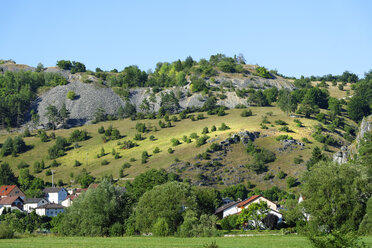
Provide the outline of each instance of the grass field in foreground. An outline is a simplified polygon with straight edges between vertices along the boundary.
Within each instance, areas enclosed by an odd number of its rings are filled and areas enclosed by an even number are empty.
[[[246,247],[253,248],[263,247],[278,248],[302,247],[301,248],[311,247],[310,244],[305,237],[296,235],[276,236],[262,235],[264,236],[240,237],[226,237],[204,238],[184,238],[168,237],[164,238],[156,237],[135,237],[113,238],[99,238],[77,237],[56,237],[50,236],[46,237],[26,238],[6,240],[0,240],[0,247],[5,248],[11,248],[26,247],[30,248],[59,247],[67,248],[74,247],[114,247],[138,248],[149,247],[153,248],[172,247],[202,247],[215,241],[219,248],[225,248],[229,247],[240,248]],[[363,240],[368,247],[372,246],[372,237],[364,237]]]

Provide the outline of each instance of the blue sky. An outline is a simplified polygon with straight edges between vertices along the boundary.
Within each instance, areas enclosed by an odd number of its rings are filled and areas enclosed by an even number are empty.
[[[0,59],[14,59],[17,63],[35,66],[40,62],[47,66],[54,66],[57,60],[64,59],[82,61],[91,71],[98,67],[107,70],[115,68],[121,71],[124,67],[135,64],[144,70],[153,69],[158,61],[172,62],[177,59],[184,59],[190,55],[195,59],[208,58],[212,54],[223,53],[229,56],[236,54],[243,53],[248,63],[262,65],[289,76],[335,74],[341,74],[345,69],[361,75],[372,68],[372,5],[372,1],[285,1],[222,1],[216,0],[160,1],[109,1],[65,1],[18,1],[2,1],[0,8]]]

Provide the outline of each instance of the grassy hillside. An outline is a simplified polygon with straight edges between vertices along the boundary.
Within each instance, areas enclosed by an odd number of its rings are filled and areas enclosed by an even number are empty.
[[[285,187],[285,180],[276,178],[269,180],[262,180],[267,173],[275,175],[281,170],[293,177],[298,178],[301,172],[306,168],[303,162],[299,164],[294,164],[294,158],[300,156],[305,162],[311,155],[311,151],[314,146],[323,146],[310,137],[318,121],[311,119],[300,118],[304,127],[297,127],[293,121],[294,118],[288,116],[276,107],[252,107],[253,116],[241,118],[239,109],[227,110],[225,116],[208,115],[204,113],[205,119],[194,121],[186,119],[172,123],[172,128],[159,128],[159,119],[134,121],[127,119],[94,124],[72,129],[55,131],[56,136],[69,137],[72,131],[76,129],[88,131],[91,138],[83,142],[79,142],[80,148],[75,148],[71,145],[65,156],[58,158],[59,166],[52,168],[55,172],[55,180],[62,179],[66,183],[71,181],[70,175],[72,171],[75,177],[83,168],[96,177],[111,174],[118,179],[120,167],[128,161],[132,166],[124,170],[125,177],[121,180],[128,180],[145,171],[152,168],[167,168],[176,161],[180,164],[190,163],[193,169],[187,170],[176,170],[184,177],[197,181],[202,173],[212,177],[218,174],[222,175],[217,185],[223,185],[222,180],[229,177],[229,182],[236,183],[249,179],[251,183],[262,188],[270,187],[274,185]],[[251,161],[251,156],[246,153],[245,148],[241,143],[232,145],[230,150],[219,162],[223,165],[215,170],[207,171],[201,171],[196,164],[206,162],[196,158],[197,154],[205,152],[210,145],[208,142],[198,148],[194,139],[188,144],[181,139],[185,134],[189,137],[191,133],[195,132],[200,136],[204,126],[210,129],[214,124],[217,128],[216,132],[208,133],[209,138],[219,142],[227,138],[232,134],[242,130],[257,131],[261,133],[260,138],[255,141],[256,145],[267,148],[275,153],[277,158],[274,162],[268,164],[269,168],[268,172],[259,175],[245,168],[245,165]],[[41,142],[40,138],[33,133],[33,137],[24,138],[26,144],[34,148],[16,157],[9,156],[1,158],[2,162],[8,162],[14,171],[18,173],[17,165],[22,161],[30,165],[30,172],[34,162],[44,160],[48,167],[53,160],[48,159],[48,149],[55,143],[54,139],[45,143]],[[303,149],[297,146],[283,152],[277,151],[283,145],[274,138],[281,134],[288,134],[298,141],[305,137],[313,142],[310,144],[306,144]],[[148,128],[152,130],[144,134],[145,139],[141,141],[135,141],[139,146],[129,149],[120,149],[118,142],[133,140],[134,136],[138,133],[135,127],[138,122],[145,123]],[[102,139],[104,135],[97,132],[98,128],[102,126],[106,129],[111,125],[119,130],[124,137],[119,140],[109,141],[104,143]],[[275,124],[275,120],[281,119],[288,123],[290,133],[277,131],[281,127]],[[141,156],[143,151],[147,151],[150,156],[147,163],[141,164]],[[260,125],[265,114],[270,124],[266,124],[268,129],[261,129]],[[51,176],[46,176],[45,170],[37,175],[47,181],[51,181]],[[222,122],[231,128],[222,132],[217,130]],[[180,145],[173,147],[171,143],[171,138],[176,138],[181,141]],[[120,154],[120,158],[116,160],[111,153],[113,148]],[[97,158],[103,147],[105,151],[105,157]],[[153,154],[154,147],[159,147],[161,153]],[[74,167],[75,159],[83,164],[78,167]],[[0,138],[0,143],[4,143],[7,136],[3,135]],[[154,142],[149,139],[150,135],[156,136]],[[109,164],[101,165],[102,160],[107,160]],[[168,151],[169,147],[175,150],[171,155]],[[53,131],[47,131],[48,136]],[[212,159],[217,156],[212,154]],[[335,151],[335,147],[330,149]]]

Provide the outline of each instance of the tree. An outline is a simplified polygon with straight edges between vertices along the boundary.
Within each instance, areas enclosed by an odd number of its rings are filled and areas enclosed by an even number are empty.
[[[13,147],[13,139],[10,137],[8,137],[5,141],[1,149],[1,156],[6,156],[12,154],[13,150],[14,150]]]
[[[45,115],[50,123],[51,123],[53,130],[55,129],[57,123],[60,119],[60,115],[58,109],[57,110],[56,106],[50,104],[46,109],[47,110]]]
[[[247,225],[251,226],[255,229],[259,229],[261,227],[263,218],[265,218],[267,214],[269,211],[269,209],[266,202],[264,201],[260,201],[257,203],[252,203],[248,205],[248,207],[243,209],[239,215],[238,220],[237,220],[240,226],[244,226]]]
[[[17,184],[17,179],[10,167],[8,163],[2,163],[0,166],[0,185],[10,185]]]
[[[355,121],[358,122],[363,119],[363,118],[371,113],[371,110],[368,102],[367,99],[366,99],[361,96],[356,95],[352,97],[347,105],[347,111],[350,118]]]
[[[265,94],[264,94],[262,90],[261,90],[256,91],[256,92],[249,95],[248,100],[249,103],[253,103],[260,107],[269,105],[269,103],[267,99]]]
[[[302,192],[304,196],[303,207],[305,212],[311,216],[306,226],[305,230],[307,236],[314,246],[319,247],[356,247],[357,243],[357,239],[356,233],[365,213],[365,206],[369,197],[371,196],[372,190],[370,182],[371,178],[364,169],[355,164],[338,164],[330,162],[320,162],[312,167],[309,171],[305,172],[302,181]]]
[[[278,94],[278,99],[277,103],[279,108],[284,112],[288,114],[296,111],[297,107],[297,103],[296,99],[288,89],[281,89]]]
[[[164,218],[168,225],[170,234],[174,233],[183,220],[182,214],[185,208],[192,210],[196,205],[195,200],[191,193],[191,189],[189,185],[177,182],[170,182],[168,183],[156,186],[142,195],[135,209],[136,227],[140,232],[147,232],[151,231],[154,225],[158,220],[160,218]]]
[[[330,97],[328,103],[328,108],[330,111],[331,115],[331,119],[333,119],[338,115],[340,115],[342,106],[341,105],[341,101],[336,98]]]
[[[80,184],[82,188],[86,188],[91,184],[94,182],[95,178],[87,172],[86,171],[81,173],[77,176],[76,182]]]
[[[137,202],[142,195],[147,191],[151,190],[154,186],[166,183],[169,179],[168,178],[168,173],[164,170],[159,170],[151,169],[137,176],[133,181],[134,182],[129,182],[126,184],[126,188],[129,195],[133,201]]]
[[[80,195],[71,207],[67,208],[66,212],[57,227],[58,232],[63,235],[74,236],[107,236],[115,234],[115,236],[122,235],[124,230],[117,227],[117,225],[123,226],[129,215],[129,207],[126,193],[120,188],[115,187],[109,180],[104,179],[96,189],[91,188],[86,192]]]

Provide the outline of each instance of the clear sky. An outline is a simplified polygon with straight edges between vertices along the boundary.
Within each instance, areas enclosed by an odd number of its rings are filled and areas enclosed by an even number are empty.
[[[35,66],[40,62],[47,66],[54,66],[57,60],[64,59],[83,62],[91,71],[98,67],[107,70],[115,68],[121,70],[127,66],[135,64],[144,70],[153,69],[158,61],[171,62],[177,59],[184,59],[190,55],[196,60],[203,58],[209,59],[210,54],[222,53],[231,56],[235,54],[243,53],[248,63],[262,65],[289,76],[335,74],[348,70],[361,76],[372,67],[372,1],[342,1],[313,0],[309,1],[286,0],[248,1],[191,0],[183,1],[172,0],[144,1],[77,0],[51,1],[6,0],[0,2],[0,59],[14,59],[17,63]]]

